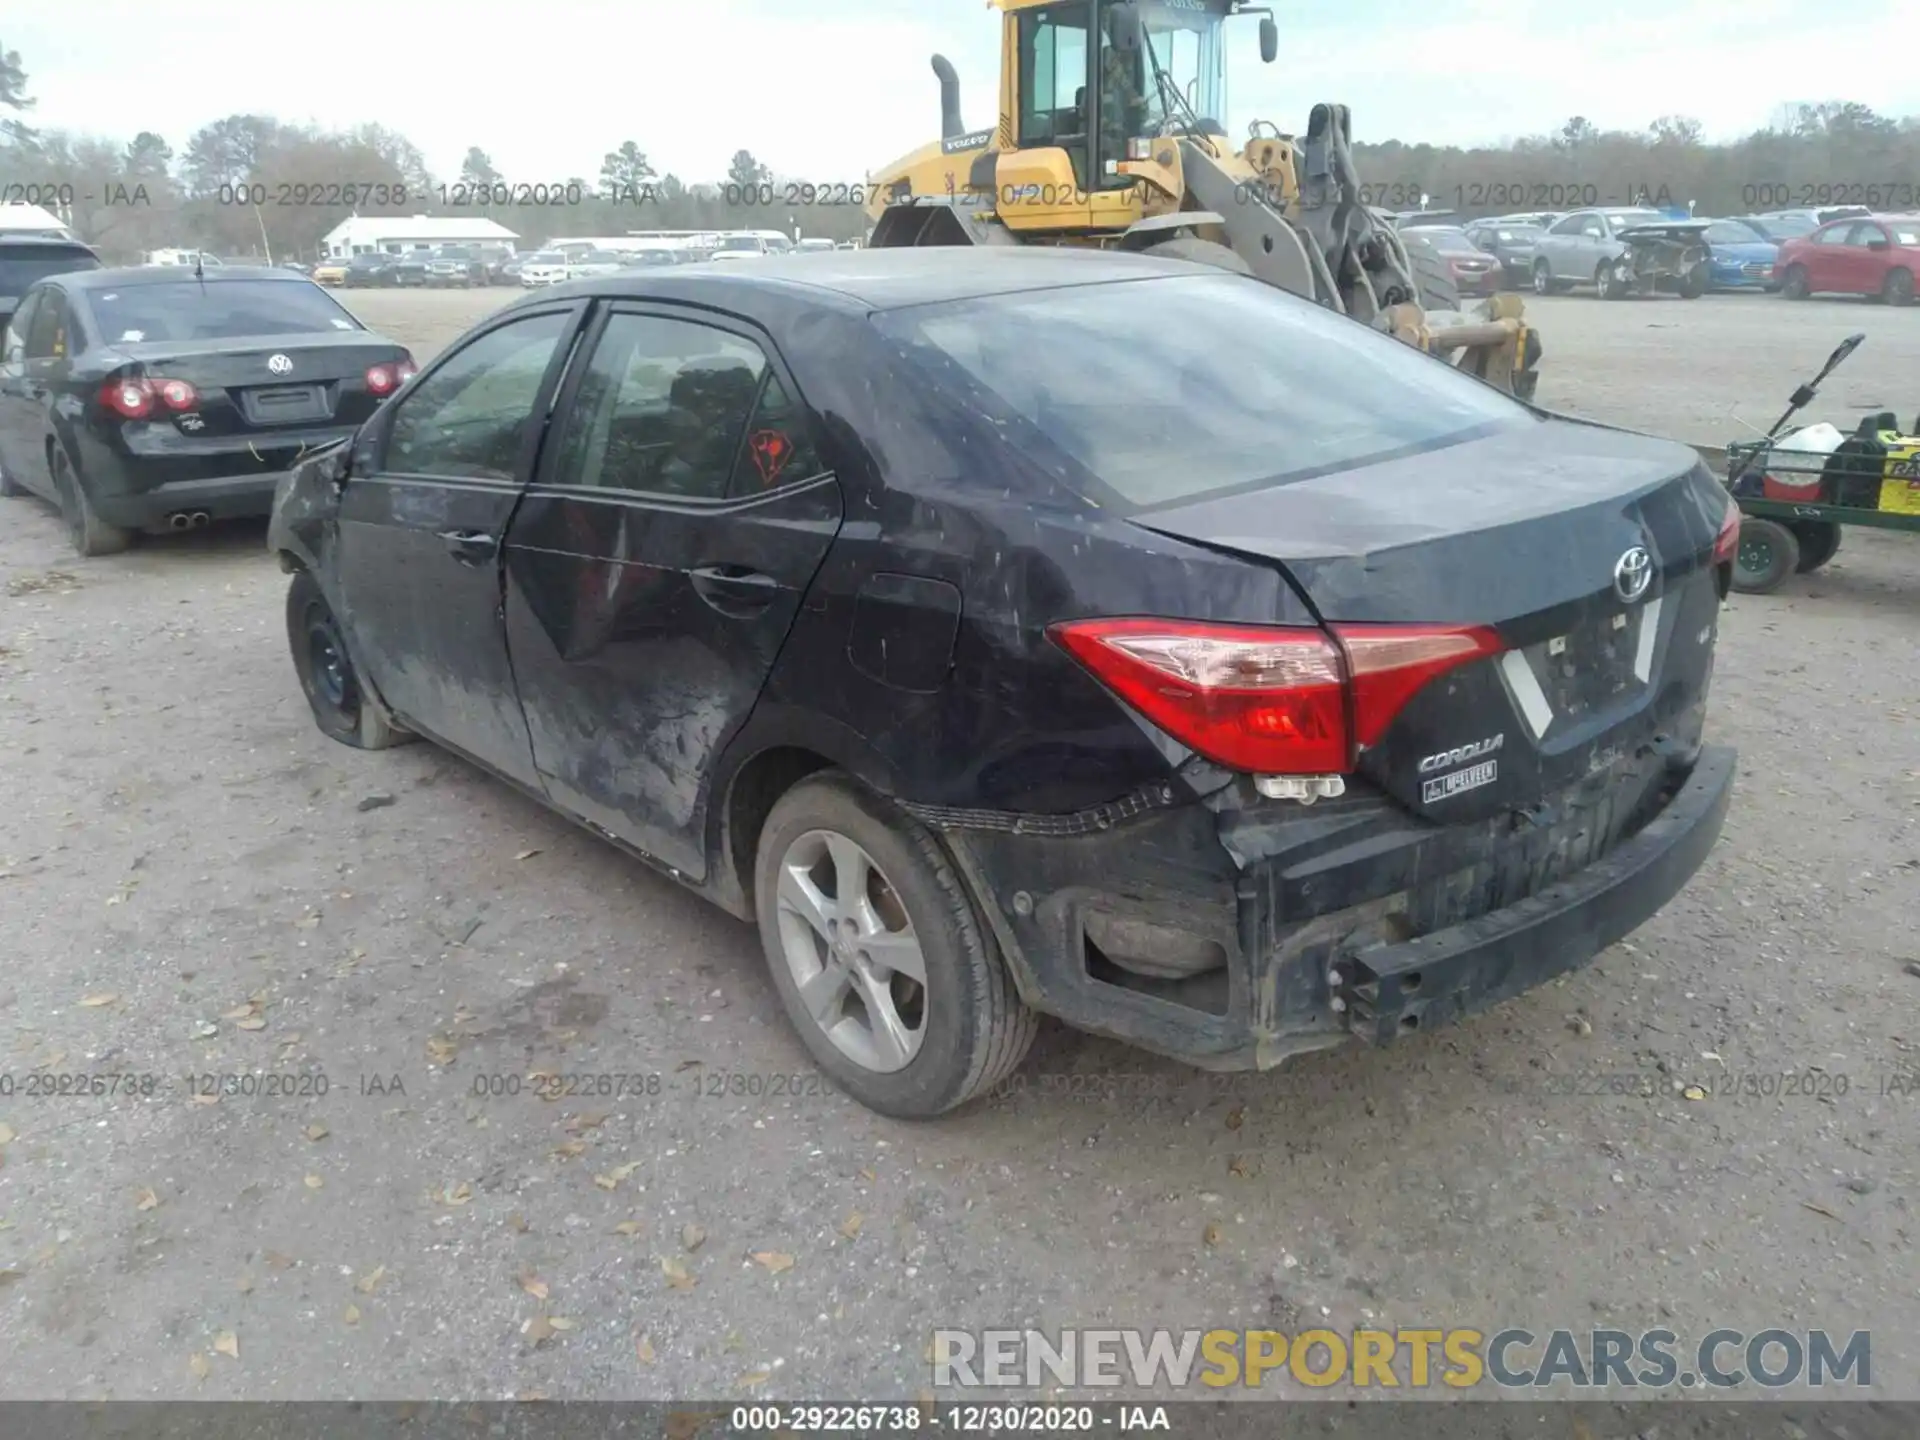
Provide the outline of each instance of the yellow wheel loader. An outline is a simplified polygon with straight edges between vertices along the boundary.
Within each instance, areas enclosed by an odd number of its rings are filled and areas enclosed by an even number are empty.
[[[1234,148],[1224,127],[1228,20],[1258,14],[1262,60],[1275,61],[1279,36],[1269,8],[1234,0],[987,0],[1002,16],[999,118],[992,128],[968,132],[961,118],[958,77],[946,57],[932,57],[941,92],[942,138],[883,169],[869,180],[870,246],[1058,244],[1137,250],[1237,271],[1303,296],[1437,354],[1525,400],[1533,396],[1541,347],[1517,294],[1500,294],[1466,315],[1447,261],[1414,230],[1398,231],[1388,214],[1367,204],[1349,146],[1346,106],[1316,104],[1302,139],[1257,121],[1245,146]]]

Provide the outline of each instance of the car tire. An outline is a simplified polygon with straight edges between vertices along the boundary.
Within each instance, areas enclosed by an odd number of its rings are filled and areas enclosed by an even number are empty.
[[[1014,1073],[1037,1034],[1038,1017],[1021,999],[991,933],[936,838],[910,816],[837,771],[804,779],[775,804],[760,834],[754,877],[755,910],[769,971],[791,1022],[815,1061],[839,1087],[872,1111],[898,1119],[928,1119],[953,1110]],[[825,890],[830,881],[837,898],[842,868],[868,876],[861,907],[845,919]],[[888,945],[908,964],[906,970],[870,960],[860,941],[883,931],[906,938]],[[838,948],[827,941],[828,930],[841,934]],[[922,980],[909,975],[916,954]],[[802,985],[825,980],[804,996]]]
[[[51,473],[60,511],[72,547],[82,558],[96,558],[125,552],[133,543],[135,536],[131,530],[108,524],[99,517],[63,446],[55,442],[51,448]]]
[[[1532,267],[1532,284],[1535,294],[1543,296],[1550,295],[1556,292],[1557,287],[1552,277],[1550,267],[1545,260],[1537,260]]]
[[[0,462],[0,498],[13,498],[26,496],[29,492],[13,478],[6,468],[4,462]]]
[[[1778,292],[1787,299],[1797,301],[1806,300],[1811,295],[1808,273],[1803,265],[1794,264],[1789,266],[1783,276]]]
[[[1682,298],[1690,300],[1699,298],[1706,294],[1709,287],[1710,276],[1706,266],[1696,266],[1682,277],[1679,293]]]
[[[289,644],[295,669],[318,727],[325,735],[349,747],[366,750],[387,749],[416,738],[392,721],[352,660],[342,628],[313,575],[303,570],[296,572],[288,589],[286,616]]]
[[[1830,561],[1840,546],[1843,528],[1840,524],[1824,521],[1799,521],[1790,526],[1800,547],[1796,573],[1804,574],[1816,571]]]
[[[1773,592],[1799,569],[1800,547],[1794,532],[1780,522],[1758,517],[1742,516],[1732,576],[1732,588],[1739,593],[1760,595]]]
[[[1912,272],[1904,268],[1897,268],[1889,271],[1883,283],[1880,294],[1883,301],[1890,306],[1903,307],[1912,304],[1915,294],[1915,278]]]
[[[1630,288],[1621,280],[1611,262],[1604,262],[1595,269],[1595,287],[1597,298],[1604,300],[1616,300],[1624,298]]]

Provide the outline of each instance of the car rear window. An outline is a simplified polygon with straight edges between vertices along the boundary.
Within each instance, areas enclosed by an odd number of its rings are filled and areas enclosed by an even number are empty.
[[[19,296],[40,280],[53,275],[100,268],[100,262],[91,252],[79,247],[64,248],[35,246],[30,249],[0,246],[0,295]]]
[[[362,329],[352,316],[319,287],[305,281],[226,280],[203,283],[190,278],[175,282],[143,283],[89,292],[86,302],[106,343],[210,340]]]
[[[892,310],[875,316],[875,324],[946,389],[983,411],[1016,443],[1031,439],[1070,462],[1065,479],[1097,503],[1125,512],[1273,485],[1425,451],[1540,422],[1526,407],[1444,362],[1348,318],[1250,279],[1220,274],[1080,286]]]

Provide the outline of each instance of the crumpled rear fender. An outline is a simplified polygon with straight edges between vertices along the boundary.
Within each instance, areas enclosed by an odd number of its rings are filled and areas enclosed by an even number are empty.
[[[268,531],[267,547],[278,559],[283,570],[304,569],[314,574],[329,592],[328,575],[340,501],[352,455],[352,440],[348,437],[299,460],[276,490]]]

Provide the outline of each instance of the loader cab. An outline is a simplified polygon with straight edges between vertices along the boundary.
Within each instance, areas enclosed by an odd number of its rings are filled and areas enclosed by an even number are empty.
[[[1130,4],[1109,0],[1067,0],[1063,3],[1020,4],[1020,0],[1003,0],[1017,148],[1058,148],[1067,154],[1080,191],[1124,190],[1130,181],[1120,170],[1133,140],[1190,123],[1189,113],[1221,134],[1226,111],[1225,20],[1246,7],[1237,0],[1146,0]],[[1272,50],[1271,17],[1263,22],[1262,55]]]

